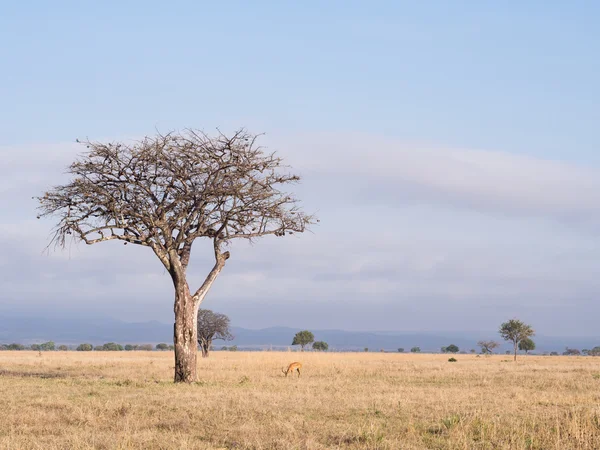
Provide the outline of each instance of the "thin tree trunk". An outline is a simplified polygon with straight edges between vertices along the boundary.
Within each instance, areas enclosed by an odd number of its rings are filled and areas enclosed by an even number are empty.
[[[200,348],[201,346],[202,356],[203,358],[207,358],[209,355],[210,343],[205,341],[203,343],[202,341]]]
[[[174,381],[191,383],[197,381],[197,307],[189,291],[187,283],[176,283],[175,303],[174,308],[175,313],[174,336],[175,358],[175,368]]]
[[[514,360],[516,363],[517,355],[517,342],[515,342],[514,345]]]

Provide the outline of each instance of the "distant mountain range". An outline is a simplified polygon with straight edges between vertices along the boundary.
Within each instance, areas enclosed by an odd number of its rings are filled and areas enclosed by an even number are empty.
[[[25,344],[39,343],[51,340],[58,344],[76,344],[87,342],[95,345],[107,342],[130,343],[147,343],[172,342],[173,325],[154,321],[138,323],[129,323],[107,318],[86,319],[27,317],[13,317],[1,316],[0,321],[0,343],[10,343],[15,342]],[[469,333],[444,332],[434,333],[371,332],[334,330],[312,330],[316,340],[327,341],[331,350],[362,350],[367,347],[371,351],[395,351],[399,348],[404,348],[406,352],[417,345],[423,351],[439,351],[441,347],[455,344],[462,350],[478,349],[477,340],[493,338],[500,341],[495,332]],[[294,334],[301,329],[282,327],[275,327],[255,330],[233,327],[234,340],[229,342],[215,341],[215,347],[236,345],[241,349],[283,349],[290,347]],[[553,351],[562,352],[566,347],[582,349],[600,345],[600,337],[558,337],[538,336],[534,338],[537,346],[536,352]],[[503,343],[502,351],[511,347],[507,344]]]

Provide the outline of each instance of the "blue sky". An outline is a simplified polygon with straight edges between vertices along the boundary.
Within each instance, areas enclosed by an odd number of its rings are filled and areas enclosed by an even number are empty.
[[[78,149],[74,138],[125,139],[174,128],[232,129],[242,126],[265,134],[264,144],[279,151],[306,178],[300,190],[307,209],[317,211],[323,221],[313,234],[285,244],[263,241],[252,249],[240,248],[206,305],[229,313],[242,327],[281,325],[357,329],[493,329],[506,317],[523,316],[547,334],[594,334],[596,325],[584,311],[598,313],[600,247],[597,238],[600,221],[600,132],[596,122],[600,103],[599,6],[596,2],[332,2],[126,2],[38,2],[37,7],[16,3],[0,6],[0,61],[0,148],[4,163],[1,189],[3,242],[18,256],[3,256],[5,268],[22,260],[30,272],[5,272],[2,299],[7,312],[50,309],[78,314],[105,314],[130,319],[171,321],[170,287],[159,266],[140,253],[96,246],[42,258],[39,253],[51,224],[35,222],[31,197],[55,182]],[[111,270],[115,253],[125,262],[118,277]],[[197,250],[198,280],[206,262]],[[140,277],[148,280],[149,290],[137,287]]]

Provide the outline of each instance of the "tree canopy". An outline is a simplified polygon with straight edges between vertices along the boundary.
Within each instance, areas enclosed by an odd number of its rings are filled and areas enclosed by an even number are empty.
[[[328,349],[329,348],[327,343],[323,341],[315,341],[312,346],[313,350],[320,351],[327,351]]]
[[[314,337],[313,333],[307,330],[304,330],[297,333],[296,334],[293,339],[292,345],[300,345],[302,350],[303,351],[305,347],[313,342],[314,342]]]
[[[535,350],[536,346],[534,341],[530,338],[525,338],[520,341],[519,342],[518,346],[519,350],[527,352],[526,353],[526,354],[530,351]]]
[[[481,353],[486,354],[492,354],[494,350],[500,346],[500,343],[497,342],[493,340],[479,340],[477,344],[481,349]]]

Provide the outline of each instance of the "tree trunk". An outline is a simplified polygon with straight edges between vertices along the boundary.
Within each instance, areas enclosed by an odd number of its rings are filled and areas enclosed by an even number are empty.
[[[202,356],[203,358],[207,358],[209,355],[210,346],[210,342],[205,341],[201,343],[200,347],[202,352]]]
[[[174,329],[175,367],[174,383],[182,382],[191,383],[197,381],[197,350],[198,346],[197,335],[197,320],[198,308],[229,257],[229,252],[220,253],[220,241],[214,240],[215,264],[202,285],[194,295],[191,294],[186,278],[187,257],[183,265],[175,249],[170,251],[168,257],[169,262],[166,266],[170,272],[175,289],[175,303],[174,307],[175,319]]]
[[[176,284],[175,302],[174,309],[175,314],[174,335],[175,359],[175,368],[174,381],[190,383],[197,381],[197,308],[186,282]]]
[[[516,363],[517,355],[517,342],[515,342],[514,345],[514,360]]]

